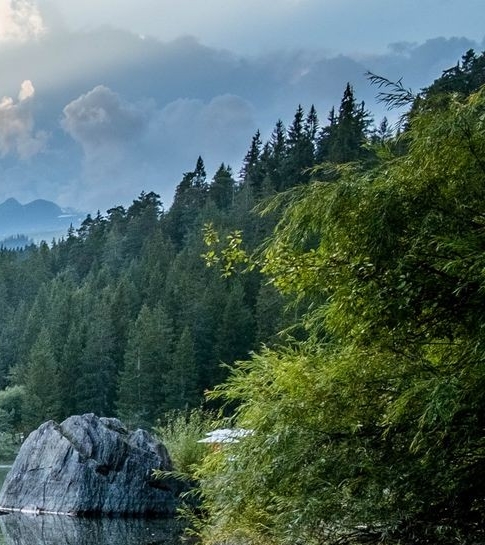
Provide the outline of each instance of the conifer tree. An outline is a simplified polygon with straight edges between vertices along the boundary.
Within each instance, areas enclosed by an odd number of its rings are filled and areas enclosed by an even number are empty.
[[[75,386],[76,409],[78,413],[93,412],[100,416],[113,416],[116,393],[117,368],[114,356],[115,346],[114,328],[112,323],[108,304],[105,296],[93,301],[91,298],[90,310],[89,314],[84,316],[82,327],[86,330],[85,342],[82,352],[80,374],[77,379]]]
[[[310,178],[308,170],[314,164],[313,134],[317,129],[317,119],[315,110],[313,107],[305,122],[305,116],[303,108],[299,104],[292,123],[288,129],[287,142],[287,152],[285,166],[283,185],[283,189],[308,182]]]
[[[198,394],[198,373],[196,364],[194,343],[191,331],[188,326],[185,326],[179,339],[176,345],[171,366],[167,373],[164,387],[166,391],[164,406],[164,410],[183,409],[187,409],[196,406],[200,400],[200,394]]]
[[[177,248],[181,248],[184,238],[191,230],[200,212],[204,206],[207,198],[208,190],[208,185],[206,181],[206,173],[203,159],[199,156],[194,170],[184,173],[182,180],[176,188],[174,200],[169,212],[164,219],[164,225]]]
[[[331,132],[331,136],[328,147],[328,160],[337,163],[344,163],[358,160],[365,156],[364,143],[365,145],[367,131],[370,121],[369,116],[365,108],[364,103],[357,103],[354,96],[354,92],[352,86],[348,83],[346,87],[342,98],[334,128]]]
[[[209,196],[219,209],[226,210],[233,204],[235,189],[235,180],[233,179],[231,167],[222,163],[214,175],[212,183],[209,188]]]
[[[130,329],[125,356],[124,368],[121,373],[118,388],[117,413],[130,426],[153,426],[165,406],[167,374],[172,366],[173,348],[173,327],[172,322],[162,305],[158,304],[155,308],[151,309],[146,305],[142,307],[136,320]]]
[[[53,349],[51,344],[48,330],[44,327],[40,332],[28,355],[27,366],[27,379],[25,385],[25,405],[23,409],[24,423],[29,429],[33,429],[43,422],[50,419],[58,419],[61,411],[58,372],[58,363],[55,358]]]

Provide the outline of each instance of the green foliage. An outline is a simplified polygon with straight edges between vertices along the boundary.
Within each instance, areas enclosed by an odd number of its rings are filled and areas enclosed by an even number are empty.
[[[25,403],[25,388],[22,386],[12,386],[0,391],[0,431],[4,433],[16,434],[22,432],[22,409]]]
[[[208,448],[206,444],[197,442],[204,438],[206,433],[210,431],[214,426],[214,416],[199,409],[193,409],[189,411],[182,411],[174,410],[167,413],[164,418],[164,423],[157,426],[154,430],[156,435],[166,447],[170,456],[176,473],[187,476],[188,478],[192,479],[203,458],[207,455]]]
[[[49,337],[48,331],[44,328],[41,331],[29,354],[27,366],[27,379],[25,385],[25,390],[24,405],[22,409],[23,420],[30,431],[45,421],[58,418],[60,410],[58,372],[57,372],[58,366]]]
[[[165,379],[165,387],[166,397],[164,407],[172,409],[187,409],[198,402],[198,370],[196,364],[196,359],[195,348],[192,334],[189,328],[185,327],[174,349],[172,362]]]
[[[320,543],[342,535],[364,527],[382,534],[413,537],[415,542],[471,542],[483,533],[485,498],[481,485],[485,477],[483,430],[485,424],[483,311],[485,239],[483,225],[485,133],[484,127],[485,93],[483,89],[468,98],[449,98],[447,106],[415,114],[406,136],[410,151],[364,172],[355,166],[338,167],[331,182],[318,182],[292,191],[273,237],[256,261],[276,287],[302,301],[311,301],[304,319],[309,339],[291,347],[264,351],[236,367],[230,378],[211,395],[237,407],[237,425],[255,430],[253,435],[207,458],[199,474],[209,525],[204,534],[208,542],[231,541],[250,543]]]
[[[142,307],[136,321],[131,328],[127,344],[124,367],[120,377],[118,395],[119,393],[118,410],[121,417],[130,426],[149,426],[159,416],[165,405],[167,375],[172,365],[173,343],[173,325],[163,306],[160,304],[151,310],[147,305]]]
[[[0,463],[10,463],[14,460],[19,449],[19,444],[15,440],[10,433],[7,433],[3,431],[0,431]],[[2,410],[0,408],[0,426],[3,426],[3,419],[4,415]]]
[[[237,408],[238,425],[253,429],[255,433],[207,458],[199,475],[206,495],[204,511],[214,540],[292,543],[329,541],[333,531],[384,530],[426,541],[448,540],[478,534],[483,518],[484,445],[483,296],[484,245],[484,136],[483,57],[468,51],[461,62],[416,98],[401,135],[395,138],[385,122],[372,132],[367,113],[348,84],[339,108],[331,110],[326,126],[320,126],[315,108],[298,108],[288,130],[280,120],[267,143],[256,133],[244,161],[239,182],[234,181],[230,167],[222,164],[209,184],[202,158],[181,179],[170,211],[165,212],[157,194],[144,192],[126,210],[120,206],[86,219],[78,230],[70,229],[65,240],[16,252],[0,249],[0,414],[3,430],[23,432],[48,417],[63,418],[74,412],[90,411],[127,418],[128,424],[150,427],[173,408],[188,410],[199,405],[203,392],[225,378],[235,363],[265,343],[268,347],[237,368],[227,383],[207,401],[229,415]],[[169,441],[190,446],[177,464],[194,472],[197,427],[184,439],[194,417],[185,415]],[[384,79],[384,91],[409,100],[407,89]],[[205,267],[200,232],[204,223],[206,240]]]

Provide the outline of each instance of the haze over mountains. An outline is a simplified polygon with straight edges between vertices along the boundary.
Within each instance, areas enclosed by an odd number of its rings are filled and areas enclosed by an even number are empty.
[[[42,199],[35,200],[26,204],[22,204],[12,197],[0,204],[0,240],[13,235],[23,234],[37,242],[41,240],[49,241],[53,238],[59,238],[65,235],[71,224],[75,227],[79,225],[83,218],[83,214],[71,209],[63,209],[53,202]]]

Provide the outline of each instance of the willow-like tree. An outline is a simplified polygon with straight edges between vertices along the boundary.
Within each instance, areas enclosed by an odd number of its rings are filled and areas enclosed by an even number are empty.
[[[259,264],[281,291],[311,302],[303,321],[309,337],[284,349],[265,350],[237,368],[225,385],[214,393],[238,407],[236,425],[253,430],[252,435],[209,456],[199,475],[209,520],[208,541],[243,539],[247,543],[320,543],[342,538],[342,532],[373,531],[421,543],[480,542],[484,539],[485,495],[481,485],[485,477],[483,431],[485,424],[485,311],[485,218],[482,205],[485,200],[485,134],[483,129],[484,89],[466,99],[451,96],[439,110],[425,109],[415,115],[406,136],[410,152],[384,162],[364,175],[351,166],[340,167],[332,184],[319,182],[294,191],[274,235]]]

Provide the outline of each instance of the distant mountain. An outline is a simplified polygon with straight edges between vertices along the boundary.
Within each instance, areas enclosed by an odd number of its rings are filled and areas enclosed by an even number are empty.
[[[49,242],[53,238],[59,238],[66,235],[67,231],[71,224],[76,228],[79,226],[84,217],[82,213],[71,210],[64,210],[53,202],[41,199],[38,199],[23,205],[13,198],[9,198],[0,205],[0,241],[11,236],[20,234],[27,235],[36,241],[45,240]]]

